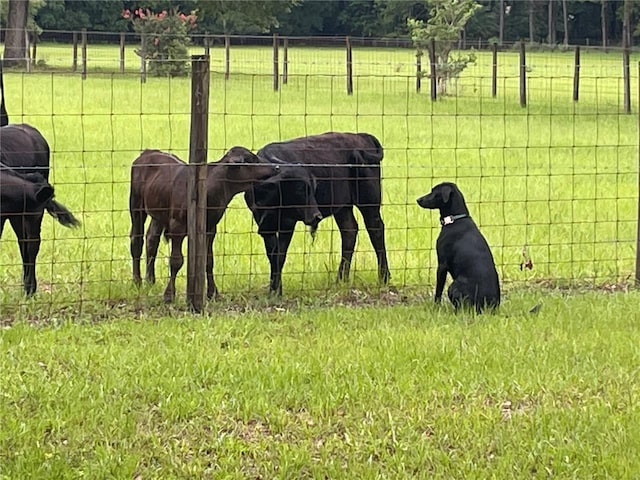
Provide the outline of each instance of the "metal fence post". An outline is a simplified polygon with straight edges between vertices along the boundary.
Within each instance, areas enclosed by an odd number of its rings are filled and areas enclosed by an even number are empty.
[[[190,132],[189,171],[187,190],[188,206],[187,216],[188,220],[187,291],[187,302],[191,309],[197,312],[201,312],[205,304],[205,276],[207,253],[207,244],[206,240],[207,232],[206,218],[207,200],[206,184],[207,174],[208,118],[210,67],[209,55],[193,55],[192,60],[191,124]]]
[[[347,87],[346,85],[348,95],[353,95],[353,62],[351,40],[349,36],[346,36],[346,73]]]
[[[430,70],[430,78],[431,100],[436,102],[437,98],[437,63],[435,47],[435,41],[436,40],[432,39],[429,46]]]
[[[526,55],[525,44],[522,40],[520,43],[520,106],[524,108],[527,104],[526,79]]]

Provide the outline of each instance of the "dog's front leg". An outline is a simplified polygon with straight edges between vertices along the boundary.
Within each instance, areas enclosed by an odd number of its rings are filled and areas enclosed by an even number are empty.
[[[447,268],[445,264],[439,263],[437,268],[436,283],[435,297],[434,299],[436,303],[440,302],[444,287],[447,273]]]

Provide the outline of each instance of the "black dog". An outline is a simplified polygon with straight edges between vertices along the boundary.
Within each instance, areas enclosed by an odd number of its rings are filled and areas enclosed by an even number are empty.
[[[470,216],[463,195],[454,183],[445,182],[435,186],[430,193],[417,199],[417,203],[423,208],[432,209],[439,209],[442,228],[436,246],[438,261],[436,284],[435,301],[440,302],[447,274],[451,274],[453,281],[448,290],[449,299],[457,311],[463,305],[475,307],[476,311],[480,312],[486,307],[494,309],[500,304],[500,289],[498,276],[491,251],[487,242]]]

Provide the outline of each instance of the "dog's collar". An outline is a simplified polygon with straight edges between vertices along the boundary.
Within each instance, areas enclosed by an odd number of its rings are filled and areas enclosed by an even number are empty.
[[[441,225],[444,226],[450,225],[454,223],[455,221],[470,216],[467,214],[460,214],[456,215],[451,215],[444,217],[443,216],[440,220]]]

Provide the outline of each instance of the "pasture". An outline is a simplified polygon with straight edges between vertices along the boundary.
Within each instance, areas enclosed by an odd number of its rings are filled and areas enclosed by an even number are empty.
[[[195,318],[184,311],[184,269],[179,279],[176,306],[163,306],[167,248],[161,245],[156,286],[133,287],[129,251],[128,185],[130,164],[143,148],[167,149],[187,160],[189,137],[190,79],[138,79],[134,55],[128,55],[128,73],[107,73],[117,68],[117,47],[95,47],[96,59],[114,58],[91,66],[86,80],[61,70],[68,62],[54,45],[39,45],[39,51],[53,71],[4,74],[8,109],[12,122],[25,121],[39,128],[52,145],[52,179],[57,197],[84,222],[79,230],[66,230],[45,217],[38,266],[39,292],[31,300],[22,297],[20,260],[14,234],[6,227],[0,245],[1,390],[0,477],[63,478],[91,477],[142,478],[440,477],[444,478],[549,476],[630,478],[638,469],[638,291],[628,291],[634,275],[638,198],[638,97],[633,93],[633,115],[623,114],[621,57],[584,52],[580,102],[571,102],[572,54],[529,53],[529,107],[518,106],[517,54],[502,53],[497,99],[490,96],[490,57],[482,53],[456,85],[457,95],[431,103],[427,90],[416,94],[411,50],[363,49],[355,66],[354,96],[347,96],[341,66],[343,52],[330,49],[291,49],[289,83],[273,92],[269,49],[235,47],[231,79],[225,81],[219,69],[221,50],[213,50],[209,131],[209,161],[236,144],[255,150],[271,141],[330,130],[367,131],[383,143],[383,209],[392,279],[390,288],[377,286],[375,257],[365,232],[360,232],[349,285],[335,285],[340,242],[332,219],[322,221],[314,242],[301,226],[292,243],[283,276],[284,298],[267,298],[268,266],[262,243],[242,196],[235,197],[219,226],[214,249],[216,280],[224,298],[208,304],[206,315]],[[435,240],[440,229],[437,214],[419,208],[414,200],[442,180],[455,180],[465,194],[471,213],[491,245],[505,292],[504,304],[495,316],[453,315],[448,305],[433,306],[430,300],[435,280]],[[521,269],[523,248],[532,259],[533,270]],[[638,91],[638,73],[632,68],[632,93]],[[538,314],[526,313],[535,304],[543,304]]]

